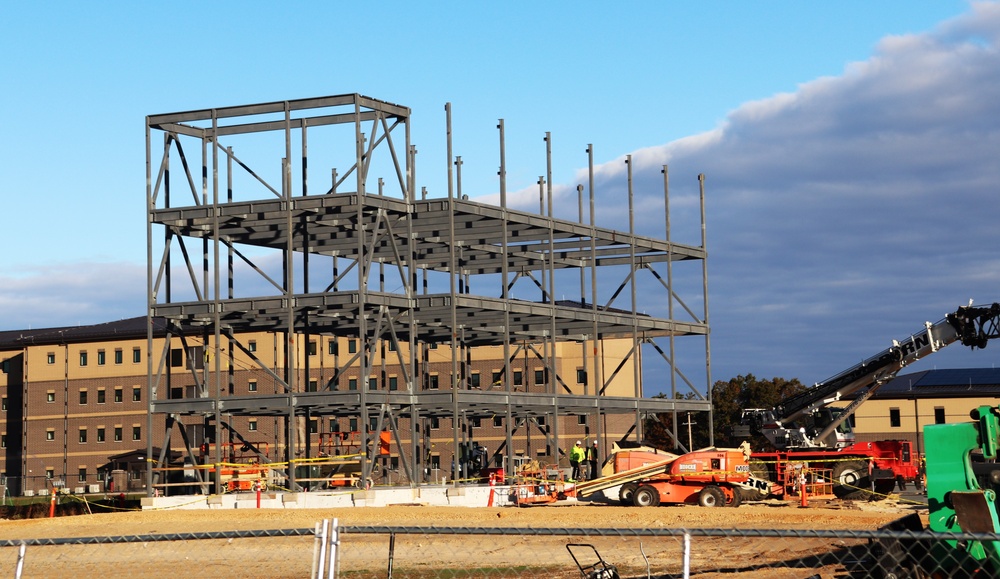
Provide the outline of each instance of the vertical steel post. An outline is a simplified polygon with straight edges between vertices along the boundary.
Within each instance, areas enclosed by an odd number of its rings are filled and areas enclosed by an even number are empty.
[[[633,367],[634,395],[637,399],[642,397],[640,369],[640,346],[638,338],[637,285],[637,268],[635,250],[635,239],[633,173],[632,156],[627,154],[625,162],[627,166],[628,203],[629,237],[631,309],[631,316],[633,327],[632,335],[633,349]],[[636,404],[635,418],[637,443],[643,440],[644,431],[640,406]]]
[[[504,362],[503,373],[508,406],[507,411],[509,416],[511,411],[510,406],[511,384],[510,376],[511,372],[510,361],[510,320],[509,297],[509,274],[507,201],[506,182],[505,135],[504,119],[499,119],[497,127],[499,131],[500,163],[499,173],[501,217],[502,221],[501,248],[501,264],[502,298],[504,302],[503,327],[503,352]],[[508,423],[507,430],[511,429]]]
[[[663,176],[665,221],[665,233],[667,244],[667,293],[668,319],[672,323],[674,319],[674,296],[672,278],[672,251],[673,247],[671,233],[670,205],[669,194],[669,174],[667,165],[663,165],[662,172]],[[669,336],[669,355],[671,399],[676,399],[676,380],[677,376],[676,361],[675,338],[674,331]],[[672,435],[676,445],[678,438],[678,416],[675,408],[672,412]],[[687,420],[690,424],[690,415]]]
[[[698,174],[700,202],[701,228],[701,246],[705,253],[702,263],[704,310],[704,323],[706,328],[710,327],[709,320],[708,266],[705,199],[705,174]],[[708,429],[709,435],[709,446],[714,446],[714,412],[712,406],[712,386],[711,363],[710,332],[706,332],[705,336],[706,362],[706,380],[707,396],[709,403]]]
[[[455,201],[453,181],[453,163],[451,103],[446,103],[445,107],[446,115],[446,125],[448,216],[449,232],[448,236],[449,258],[450,339],[451,367],[450,382],[452,393],[452,404],[453,426],[457,423],[459,412],[460,385],[458,380],[457,307],[457,296],[456,292],[457,284],[456,260]],[[453,427],[453,456],[451,474],[453,486],[457,486],[459,478],[459,431]]]

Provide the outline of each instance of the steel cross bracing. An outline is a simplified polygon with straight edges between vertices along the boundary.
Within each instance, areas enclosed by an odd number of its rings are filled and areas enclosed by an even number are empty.
[[[154,318],[170,321],[167,344],[149,360],[150,433],[153,414],[168,414],[168,430],[192,416],[220,426],[230,416],[275,416],[287,418],[286,448],[302,449],[300,422],[305,417],[358,417],[363,440],[372,417],[396,432],[398,418],[410,420],[411,445],[398,449],[407,471],[419,479],[423,457],[416,455],[423,420],[451,417],[458,425],[476,418],[507,417],[509,437],[527,417],[634,414],[710,410],[707,399],[643,398],[638,384],[635,396],[604,396],[606,385],[629,362],[638,365],[640,345],[648,343],[674,368],[672,339],[679,336],[702,336],[708,343],[707,302],[704,316],[695,315],[669,285],[671,263],[707,260],[706,249],[595,226],[592,207],[590,224],[583,224],[582,192],[579,222],[475,202],[450,194],[446,199],[415,199],[415,148],[410,144],[409,108],[354,94],[148,116],[146,121],[150,345]],[[361,344],[357,353],[339,360],[341,368],[360,367],[360,385],[379,372],[372,355],[391,343],[402,378],[399,390],[334,391],[335,377],[315,392],[305,392],[310,360],[299,349],[312,335],[356,338]],[[552,372],[551,385],[542,392],[514,392],[508,375],[496,389],[473,390],[468,383],[468,354],[473,347],[502,345],[530,349]],[[596,339],[632,338],[633,348],[614,370],[601,368],[595,356],[584,360],[596,383],[581,393],[568,387],[547,354],[560,342],[576,342],[596,351]],[[633,295],[631,307],[611,307],[641,271],[650,271],[667,292],[664,300],[684,306],[687,320],[667,319],[640,314]],[[233,351],[249,356],[280,385],[280,393],[245,396],[231,394]],[[428,390],[422,353],[433,344],[450,345],[458,372],[454,383]],[[247,332],[270,332],[288,336],[283,368],[268,368],[240,340]],[[541,300],[503,299],[504,289],[488,289],[492,296],[472,295],[472,286],[496,283],[473,281],[501,274],[511,288],[519,278],[533,281]],[[558,270],[580,270],[580,295],[585,297],[584,271],[592,272],[591,299],[553,301],[551,289]],[[172,372],[167,360],[174,339],[185,348],[196,341],[215,351],[202,367]],[[599,305],[595,277],[598,267],[621,266],[629,271],[612,297]],[[322,147],[330,185],[317,187],[309,157]],[[393,191],[386,195],[380,178],[377,195],[365,189],[373,169],[392,174]],[[187,381],[197,385],[194,395],[171,396],[170,384]],[[330,165],[326,153],[348,161],[346,172]],[[558,430],[544,430],[553,448],[559,448]],[[671,339],[670,354],[654,344],[663,336]],[[153,148],[153,132],[163,133],[162,150]],[[321,139],[318,134],[339,129],[341,137]],[[670,374],[691,384],[678,368]],[[666,279],[656,271],[657,265],[668,268]],[[290,484],[295,487],[295,471],[289,469]]]

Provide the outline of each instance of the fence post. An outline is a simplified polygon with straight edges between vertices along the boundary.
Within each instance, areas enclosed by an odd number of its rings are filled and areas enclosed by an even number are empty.
[[[311,575],[311,579],[319,579],[322,575],[322,570],[324,565],[326,544],[325,539],[326,526],[328,522],[325,518],[322,522],[316,523],[314,537],[314,554]]]
[[[329,528],[328,539],[329,543],[328,572],[327,579],[334,579],[339,576],[339,528],[338,519],[334,518]]]
[[[691,534],[686,530],[683,535],[683,579],[690,579],[691,548]]]
[[[15,575],[15,579],[21,579],[23,569],[23,565],[26,551],[26,544],[21,543],[19,549],[16,567]]]

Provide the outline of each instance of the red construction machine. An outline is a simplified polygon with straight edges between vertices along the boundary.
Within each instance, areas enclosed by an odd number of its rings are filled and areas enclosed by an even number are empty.
[[[748,460],[750,455],[749,445],[743,445],[739,448],[708,448],[688,453],[680,456],[650,448],[619,450],[612,455],[613,473],[594,480],[576,484],[575,491],[577,497],[585,497],[597,492],[619,486],[619,500],[623,505],[656,506],[662,504],[695,504],[707,507],[726,506],[737,507],[742,501],[741,489],[752,485]]]

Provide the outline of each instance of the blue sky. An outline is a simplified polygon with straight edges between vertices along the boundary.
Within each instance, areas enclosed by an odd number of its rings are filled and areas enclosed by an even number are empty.
[[[651,199],[663,196],[655,184],[661,164],[670,163],[672,196],[678,200],[675,241],[697,244],[697,224],[688,212],[697,172],[706,173],[713,379],[748,373],[816,381],[832,375],[974,298],[980,303],[1000,300],[996,229],[1000,117],[1000,9],[996,4],[949,1],[834,2],[436,3],[432,9],[416,3],[289,3],[276,10],[274,3],[6,3],[1,8],[5,123],[0,135],[0,184],[6,204],[0,222],[7,249],[0,273],[0,329],[88,324],[143,314],[145,304],[144,117],[149,114],[355,92],[412,107],[419,184],[433,196],[445,194],[444,102],[454,105],[455,153],[463,157],[463,192],[487,200],[497,192],[497,118],[506,121],[508,189],[528,207],[545,164],[544,133],[552,132],[556,192],[574,191],[591,142],[600,171],[598,196],[606,226],[626,228],[621,212],[623,155],[634,154],[638,183],[646,184]],[[994,366],[1000,346],[973,354],[956,345],[914,367]],[[639,219],[639,229],[662,236],[662,219]]]

